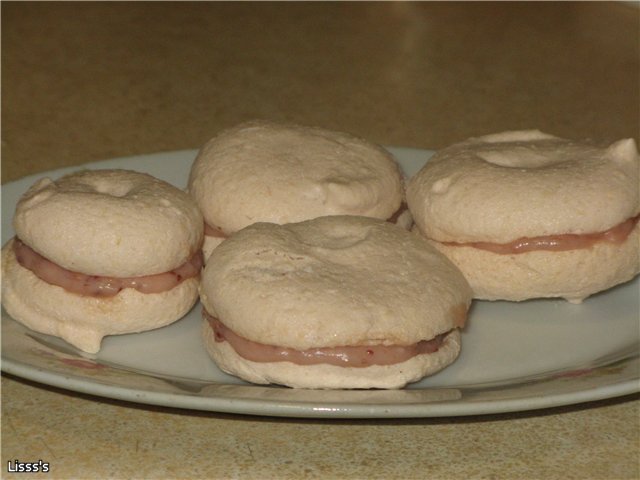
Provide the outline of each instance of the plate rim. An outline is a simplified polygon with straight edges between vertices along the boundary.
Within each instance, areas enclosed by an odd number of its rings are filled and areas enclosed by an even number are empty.
[[[170,408],[256,416],[267,416],[297,418],[343,418],[356,419],[379,418],[420,418],[459,417],[524,412],[574,405],[620,397],[640,392],[640,377],[604,386],[596,386],[576,391],[550,395],[519,397],[506,400],[477,400],[469,402],[442,402],[383,404],[350,404],[342,402],[328,402],[321,405],[292,400],[286,401],[276,401],[218,396],[204,396],[136,389],[117,385],[88,382],[81,377],[48,371],[3,358],[1,371],[26,380],[72,392],[109,399]],[[469,391],[483,385],[472,385],[428,388],[433,391],[455,389]],[[294,389],[247,384],[239,386],[250,388],[276,388],[294,392]],[[640,354],[623,359],[633,361],[640,369]],[[157,376],[134,373],[141,377]]]

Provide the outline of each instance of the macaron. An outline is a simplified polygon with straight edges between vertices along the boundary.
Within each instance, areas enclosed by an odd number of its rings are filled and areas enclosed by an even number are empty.
[[[380,219],[356,216],[327,216],[292,224],[255,223],[239,231],[214,250],[203,271],[200,294],[203,311],[202,332],[205,349],[223,371],[257,384],[277,384],[297,388],[334,389],[399,388],[442,370],[458,357],[461,347],[461,333],[471,300],[470,287],[458,269],[423,238]]]
[[[535,298],[564,298],[573,303],[579,303],[589,296],[630,280],[640,272],[640,229],[638,225],[640,210],[640,160],[634,139],[625,139],[603,147],[591,143],[568,140],[534,130],[504,132],[469,139],[438,151],[408,183],[407,201],[415,223],[415,229],[451,260],[464,274],[478,299],[519,301]]]
[[[364,139],[345,133],[320,128],[265,121],[250,121],[220,132],[203,146],[192,165],[188,182],[188,190],[199,206],[205,219],[205,257],[226,238],[254,222],[291,223],[328,215],[357,215],[389,220],[409,228],[411,221],[404,199],[404,176],[395,158],[385,149]]]
[[[83,170],[55,180],[43,178],[30,187],[17,204],[13,224],[16,234],[2,249],[2,303],[9,315],[35,331],[60,337],[81,350],[91,353],[99,351],[104,336],[145,331],[172,323],[186,314],[197,301],[199,280],[202,264],[203,218],[196,204],[188,194],[169,184],[146,174],[125,170]]]

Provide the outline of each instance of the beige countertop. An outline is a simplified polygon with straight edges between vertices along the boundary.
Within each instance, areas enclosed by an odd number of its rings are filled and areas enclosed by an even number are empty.
[[[279,3],[40,3],[2,2],[2,183],[50,169],[114,157],[197,148],[220,129],[254,118],[286,120],[354,133],[382,144],[434,149],[470,136],[510,129],[536,128],[565,137],[603,141],[639,136],[640,128],[640,9],[623,3]],[[49,474],[29,474],[28,478],[540,478],[613,479],[640,478],[640,395],[530,412],[452,418],[385,420],[301,420],[197,412],[108,400],[44,386],[4,374],[2,380],[2,476],[8,479],[7,461],[48,461],[52,468]]]

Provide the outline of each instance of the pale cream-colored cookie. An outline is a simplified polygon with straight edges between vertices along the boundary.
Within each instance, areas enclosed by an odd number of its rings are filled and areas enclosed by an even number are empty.
[[[307,388],[398,388],[443,368],[457,357],[461,346],[456,328],[463,327],[472,292],[458,269],[422,238],[382,220],[356,216],[328,216],[293,224],[256,223],[236,233],[214,250],[203,273],[200,294],[206,317],[203,329],[208,352],[225,371],[257,383],[274,383]],[[364,352],[366,358],[357,366],[353,363],[328,364],[323,360],[312,365],[300,364],[296,355],[316,357],[331,355],[353,358]],[[288,361],[261,353],[285,348]],[[391,351],[413,351],[399,361],[387,359]],[[217,341],[213,332],[213,320],[221,323]],[[428,352],[416,349],[418,345],[431,348]]]
[[[204,258],[207,259],[216,247],[224,241],[226,237],[216,236],[205,235],[203,244],[202,249]]]
[[[123,170],[80,171],[55,181],[46,179],[36,182],[18,201],[14,221],[16,236],[2,248],[2,304],[10,315],[33,330],[60,337],[80,349],[93,354],[99,350],[102,338],[107,335],[138,332],[164,326],[183,317],[197,301],[200,268],[202,264],[203,219],[194,201],[179,189],[145,174]]]
[[[67,269],[87,274],[119,277],[147,275],[169,271],[185,262],[201,245],[203,234],[202,214],[190,196],[172,185],[144,173],[116,169],[112,170],[84,170],[63,177],[54,181],[47,178],[38,181],[22,196],[17,205],[13,222],[16,235],[24,242],[46,258]]]
[[[225,130],[210,140],[200,151],[192,166],[187,189],[198,203],[209,226],[218,231],[220,237],[208,239],[205,243],[207,253],[220,243],[221,239],[255,222],[290,223],[327,215],[359,215],[385,219],[392,217],[402,206],[404,195],[403,175],[394,157],[382,147],[348,134],[317,128],[263,121],[253,121]],[[400,221],[406,223],[408,213]]]
[[[588,143],[567,140],[532,130],[507,132],[470,139],[437,152],[408,183],[407,200],[417,229],[459,267],[473,288],[475,298],[486,299],[522,300],[541,297],[561,297],[577,303],[590,295],[629,280],[640,272],[638,228],[638,216],[640,212],[640,161],[635,143],[632,139],[621,140],[604,149]]]

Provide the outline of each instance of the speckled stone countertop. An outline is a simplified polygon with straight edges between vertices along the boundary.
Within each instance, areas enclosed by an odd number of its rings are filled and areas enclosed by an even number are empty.
[[[2,183],[33,173],[114,157],[197,148],[220,129],[254,118],[285,120],[351,132],[381,144],[436,149],[470,136],[510,129],[535,128],[562,136],[606,142],[640,133],[640,8],[626,3],[279,3],[60,3],[2,2]],[[360,420],[311,420],[242,416],[146,406],[70,392],[2,374],[2,478],[286,478],[421,478],[640,479],[640,397],[636,395],[538,411],[455,418]],[[7,463],[13,460],[50,462],[49,474],[8,474]]]

